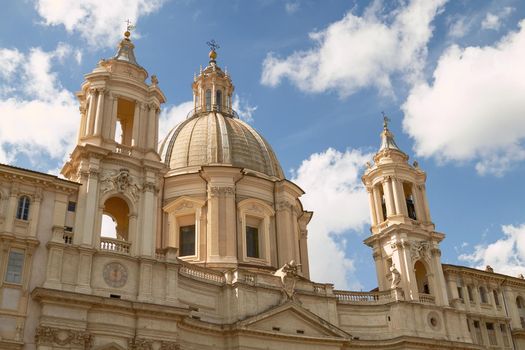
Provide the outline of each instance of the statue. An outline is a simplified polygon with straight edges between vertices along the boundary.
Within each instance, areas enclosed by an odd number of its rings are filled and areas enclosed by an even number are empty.
[[[390,268],[390,270],[392,278],[391,285],[391,289],[396,289],[399,285],[401,281],[401,275],[400,273],[395,266],[395,264],[391,264],[393,265]]]
[[[291,300],[296,301],[295,296],[295,288],[296,282],[299,276],[298,274],[298,270],[301,265],[300,264],[296,264],[294,260],[292,260],[288,263],[285,263],[281,268],[274,273],[274,275],[280,277],[281,281],[282,290],[284,297],[284,301]]]

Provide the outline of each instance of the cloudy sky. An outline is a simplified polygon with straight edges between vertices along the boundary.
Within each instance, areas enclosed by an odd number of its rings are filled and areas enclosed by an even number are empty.
[[[359,178],[366,162],[378,148],[382,110],[390,116],[398,144],[429,173],[427,187],[433,221],[448,236],[442,245],[442,262],[479,267],[490,264],[496,271],[513,275],[525,272],[525,2],[517,0],[413,0],[393,1],[303,0],[203,1],[181,0],[113,0],[109,7],[107,0],[13,0],[3,3],[0,21],[0,162],[56,174],[72,148],[79,120],[78,107],[74,94],[79,88],[85,74],[94,68],[99,59],[112,57],[129,17],[137,27],[133,35],[138,62],[158,77],[168,101],[162,112],[161,135],[182,118],[191,107],[191,83],[194,72],[207,63],[207,40],[216,39],[220,45],[218,63],[229,70],[236,87],[235,109],[272,144],[288,177],[305,189],[304,206],[315,213],[309,228],[311,270],[314,281],[335,282],[336,287],[369,290],[377,285],[370,249],[362,244],[369,232],[368,202]]]

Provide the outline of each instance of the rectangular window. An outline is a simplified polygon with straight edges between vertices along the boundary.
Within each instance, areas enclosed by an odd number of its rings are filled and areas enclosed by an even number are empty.
[[[249,257],[258,258],[260,257],[259,252],[259,235],[258,228],[256,227],[246,226],[246,246],[247,256]]]
[[[179,256],[190,256],[195,255],[195,244],[196,240],[195,233],[195,225],[190,225],[186,226],[181,226],[180,228],[179,245],[180,249]]]
[[[70,212],[75,212],[76,210],[76,202],[70,201],[68,203],[68,209],[66,209]]]
[[[471,286],[467,286],[468,297],[470,302],[473,302],[474,300],[472,291],[472,287]]]
[[[463,288],[458,286],[457,289],[458,294],[458,298],[461,300],[463,300]]]
[[[22,276],[24,260],[24,251],[20,250],[11,250],[9,254],[8,260],[8,264],[5,278],[5,282],[12,283],[20,284],[22,281]]]

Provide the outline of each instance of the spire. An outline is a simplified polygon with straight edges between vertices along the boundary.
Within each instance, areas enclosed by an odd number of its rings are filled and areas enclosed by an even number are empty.
[[[123,61],[125,61],[140,67],[136,60],[134,53],[134,45],[130,39],[131,31],[136,27],[130,24],[130,20],[126,21],[127,25],[127,29],[124,34],[124,39],[122,39],[118,46],[118,50],[116,54],[112,59]]]
[[[210,59],[209,63],[213,65],[217,64],[216,63],[217,54],[216,50],[220,48],[220,47],[213,38],[212,40],[207,42],[206,44],[210,47],[209,57]]]
[[[381,134],[381,144],[379,150],[379,152],[383,150],[390,149],[396,150],[402,152],[397,145],[394,140],[394,136],[392,132],[388,129],[388,124],[391,120],[386,116],[384,112],[382,112],[383,118],[383,130]]]

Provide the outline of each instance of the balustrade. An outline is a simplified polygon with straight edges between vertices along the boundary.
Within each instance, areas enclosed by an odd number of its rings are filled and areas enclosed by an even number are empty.
[[[374,304],[385,304],[396,300],[395,294],[396,290],[395,289],[391,290],[374,292],[366,292],[344,291],[333,291],[339,303]]]
[[[225,278],[223,274],[219,272],[216,272],[212,270],[198,268],[197,266],[181,265],[179,272],[183,275],[190,277],[194,277],[211,281],[219,283],[225,283]]]
[[[121,240],[105,237],[101,237],[100,242],[100,249],[102,250],[115,252],[119,253],[128,254],[130,253],[130,249],[131,243]]]
[[[435,297],[432,295],[424,293],[419,293],[419,301],[423,303],[430,304],[435,304]]]

